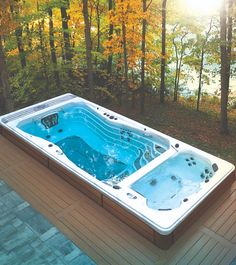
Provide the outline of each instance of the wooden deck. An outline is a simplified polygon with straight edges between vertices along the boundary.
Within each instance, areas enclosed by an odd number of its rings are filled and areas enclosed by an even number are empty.
[[[35,208],[40,212],[72,240],[98,264],[113,264],[111,265],[140,264],[164,264],[173,265],[194,264],[192,265],[204,264],[208,265],[219,264],[226,265],[230,263],[236,255],[236,182],[219,197],[204,214],[200,216],[192,226],[188,228],[172,247],[167,251],[162,250],[130,228],[97,204],[38,162],[0,135],[0,179],[4,180]]]

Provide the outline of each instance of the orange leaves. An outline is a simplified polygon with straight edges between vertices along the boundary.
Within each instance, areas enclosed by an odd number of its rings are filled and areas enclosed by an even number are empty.
[[[1,0],[0,3],[0,36],[7,34],[12,31],[16,27],[16,23],[14,23],[11,17],[10,10],[10,1],[8,0]]]
[[[7,55],[10,56],[15,56],[19,54],[18,49],[16,48],[13,50],[11,50],[7,52]]]
[[[115,24],[125,23],[128,28],[130,25],[134,25],[142,18],[142,14],[141,1],[133,0],[117,0],[116,4],[116,8],[114,14],[112,18]]]
[[[119,35],[114,35],[113,33],[111,40],[106,40],[103,44],[105,49],[104,54],[106,56],[110,55],[111,54],[121,54],[123,50],[122,45],[122,37]]]

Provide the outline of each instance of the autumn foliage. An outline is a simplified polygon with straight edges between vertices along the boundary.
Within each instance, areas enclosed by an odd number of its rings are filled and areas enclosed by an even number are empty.
[[[0,32],[3,50],[8,68],[11,93],[17,107],[28,104],[69,91],[88,98],[88,87],[93,87],[93,91],[91,96],[99,100],[106,100],[110,97],[117,99],[122,103],[122,98],[128,98],[133,97],[133,106],[136,96],[143,97],[147,94],[155,95],[160,92],[160,79],[162,52],[162,45],[161,40],[162,4],[161,0],[68,0],[0,0]],[[190,17],[179,8],[177,0],[167,0],[166,26],[166,52],[164,56],[166,61],[165,86],[165,96],[176,101],[184,92],[188,91],[188,82],[194,77],[198,79],[201,63],[201,52],[204,45],[204,68],[201,75],[201,84],[210,84],[213,76],[219,74],[220,64],[219,33],[219,13],[212,20],[212,29],[205,45],[204,38],[209,25],[209,19],[195,19]],[[235,33],[232,39],[232,75],[235,71]],[[85,12],[89,21],[85,23]],[[233,19],[233,29],[235,29],[235,19]],[[220,95],[220,91],[216,91],[216,95]],[[191,97],[196,96],[192,92]],[[92,78],[93,82],[88,81]],[[201,108],[201,100],[199,102]]]

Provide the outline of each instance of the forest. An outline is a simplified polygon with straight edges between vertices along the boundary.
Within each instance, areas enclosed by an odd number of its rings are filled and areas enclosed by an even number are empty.
[[[208,7],[206,1],[199,1],[197,6],[190,8],[186,0],[28,0],[0,0],[0,113],[4,113],[68,92],[73,93],[103,105],[110,103],[117,105],[119,109],[125,108],[128,114],[135,110],[143,118],[145,113],[156,112],[161,105],[174,113],[178,104],[186,104],[195,114],[205,110],[214,112],[219,122],[218,126],[221,133],[226,134],[230,132],[228,116],[235,116],[236,102],[236,89],[235,85],[236,67],[236,4],[234,0],[211,1],[212,5]],[[210,92],[204,90],[204,86],[212,87],[216,80],[220,81],[217,88]],[[189,84],[194,80],[194,85],[190,89]],[[220,8],[215,8],[218,2]]]

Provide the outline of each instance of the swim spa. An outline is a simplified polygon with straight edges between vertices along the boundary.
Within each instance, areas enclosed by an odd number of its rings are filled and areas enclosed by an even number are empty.
[[[162,248],[168,248],[207,205],[216,196],[228,185],[234,180],[234,166],[227,162],[125,117],[88,101],[70,94],[66,94],[61,96],[29,107],[6,115],[1,117],[1,133],[10,140],[19,146],[46,166],[69,182],[92,199],[147,238]]]

